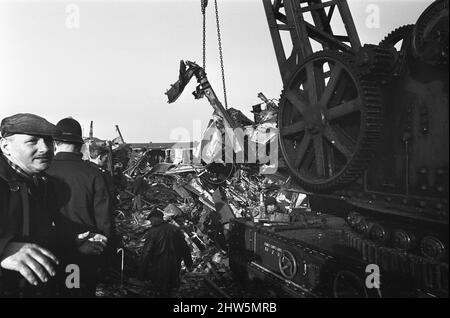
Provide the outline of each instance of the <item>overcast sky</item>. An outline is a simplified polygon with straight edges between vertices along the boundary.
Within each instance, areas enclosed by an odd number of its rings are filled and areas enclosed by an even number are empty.
[[[201,129],[205,128],[213,110],[205,99],[195,101],[191,93],[195,88],[194,80],[175,104],[168,104],[164,93],[177,78],[180,59],[188,59],[201,64],[202,46],[200,0],[146,0],[62,1],[0,0],[0,119],[18,112],[33,112],[55,123],[62,118],[71,116],[80,121],[87,136],[90,122],[94,120],[94,134],[100,138],[111,139],[116,137],[115,125],[119,125],[126,142],[155,142],[172,141],[176,132],[183,128],[193,135],[194,121],[201,123]],[[227,92],[229,106],[239,109],[251,118],[251,106],[260,102],[256,95],[262,91],[268,98],[278,98],[282,88],[280,76],[261,0],[219,0]],[[415,23],[421,12],[430,4],[431,0],[348,0],[362,43],[378,43],[392,30],[404,24]],[[213,0],[210,0],[207,15],[207,73],[215,91],[223,103]],[[379,19],[372,15],[380,12]]]

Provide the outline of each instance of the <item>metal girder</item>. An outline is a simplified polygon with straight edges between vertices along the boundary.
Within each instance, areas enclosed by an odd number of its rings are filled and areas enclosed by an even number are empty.
[[[292,75],[292,71],[314,52],[319,50],[332,49],[354,54],[362,47],[346,0],[333,0],[329,1],[315,0],[262,0],[265,9],[274,48],[284,86],[288,82]],[[332,19],[335,14],[339,14],[345,27],[346,33],[338,35],[334,32],[332,24]],[[287,53],[281,35],[283,31],[289,31],[292,44],[292,51]],[[314,47],[312,39],[320,44],[321,48]]]

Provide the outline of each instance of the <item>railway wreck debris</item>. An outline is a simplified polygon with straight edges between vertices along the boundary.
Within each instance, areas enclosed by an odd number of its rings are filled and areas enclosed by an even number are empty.
[[[152,289],[149,283],[138,279],[139,258],[144,244],[146,230],[151,226],[148,217],[152,210],[163,211],[165,220],[181,228],[192,251],[195,268],[188,273],[183,267],[181,287],[174,296],[187,297],[236,297],[255,296],[255,291],[246,291],[234,278],[229,265],[229,241],[231,220],[241,218],[270,227],[276,225],[288,228],[316,227],[324,225],[323,220],[308,209],[306,195],[292,190],[289,175],[281,173],[264,174],[266,164],[258,163],[216,162],[223,145],[212,138],[196,144],[188,143],[180,145],[162,144],[133,145],[120,142],[111,147],[111,169],[114,180],[116,231],[120,240],[121,252],[105,276],[105,280],[98,290],[100,296],[152,296]],[[225,126],[220,124],[221,118],[227,118],[230,127],[258,128],[262,130],[276,123],[277,105],[260,93],[262,103],[253,107],[254,122],[235,109],[217,109],[227,113],[229,117],[213,115],[217,127],[221,127],[220,134],[225,135]],[[102,144],[100,140],[91,137],[86,143],[87,147],[93,143]],[[195,157],[195,153],[203,153],[209,163]],[[265,141],[264,147],[271,144],[270,138]]]

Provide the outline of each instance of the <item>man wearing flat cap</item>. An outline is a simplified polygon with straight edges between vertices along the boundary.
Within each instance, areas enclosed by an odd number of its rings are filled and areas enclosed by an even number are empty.
[[[148,217],[151,223],[151,227],[145,235],[146,239],[141,257],[139,277],[143,278],[147,278],[151,280],[159,297],[170,297],[171,290],[178,287],[180,282],[179,278],[181,267],[181,261],[184,260],[185,265],[188,269],[192,267],[191,251],[184,238],[182,231],[176,226],[164,221],[164,214],[157,210],[153,210]]]
[[[81,147],[83,143],[81,126],[74,118],[64,118],[55,125],[61,130],[61,134],[55,138],[55,157],[47,172],[55,186],[55,198],[60,219],[56,227],[58,235],[64,236],[66,232],[76,229],[77,233],[83,233],[79,238],[79,245],[73,249],[65,249],[59,252],[63,263],[80,265],[80,278],[81,288],[77,290],[67,290],[69,296],[94,297],[97,281],[96,274],[105,248],[113,233],[113,221],[110,195],[102,172],[91,164],[82,160]]]
[[[0,127],[0,263],[0,296],[11,296],[9,297],[48,295],[48,283],[55,274],[58,260],[50,250],[51,232],[53,217],[50,197],[51,193],[47,178],[44,172],[49,166],[53,156],[53,137],[59,134],[58,128],[43,118],[32,114],[24,113],[15,115],[2,119]]]

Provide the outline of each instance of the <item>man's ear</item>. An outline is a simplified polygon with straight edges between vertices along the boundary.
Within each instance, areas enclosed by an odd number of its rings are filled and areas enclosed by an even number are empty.
[[[10,151],[9,149],[10,145],[10,141],[6,138],[4,137],[0,137],[0,148],[3,154],[8,155],[6,156],[10,155]]]

